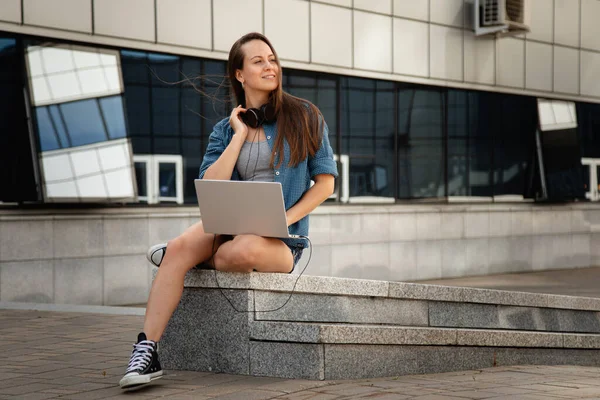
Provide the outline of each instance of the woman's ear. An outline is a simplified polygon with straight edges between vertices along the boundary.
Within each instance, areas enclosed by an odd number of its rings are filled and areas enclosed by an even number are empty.
[[[243,78],[240,70],[236,70],[236,78],[243,86],[244,80]]]

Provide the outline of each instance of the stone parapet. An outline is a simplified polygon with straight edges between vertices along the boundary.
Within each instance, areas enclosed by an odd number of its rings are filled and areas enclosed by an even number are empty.
[[[512,364],[565,364],[600,365],[600,300],[552,295],[339,278],[272,274],[236,274],[193,270],[186,277],[183,297],[161,341],[161,357],[165,368],[306,379],[348,379],[460,370]]]

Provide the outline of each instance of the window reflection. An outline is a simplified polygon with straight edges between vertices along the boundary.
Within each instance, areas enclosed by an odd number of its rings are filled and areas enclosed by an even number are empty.
[[[117,201],[134,200],[136,195],[131,147],[128,140],[122,97],[122,87],[118,52],[71,45],[29,43],[25,50],[28,75],[40,149],[39,155],[46,201],[76,202],[87,201]]]
[[[184,199],[186,203],[197,203],[193,180],[197,177],[203,154],[214,125],[229,114],[229,88],[225,83],[225,62],[153,53],[122,50],[121,54],[125,89],[125,99],[134,155],[184,155],[183,177]],[[159,181],[152,184],[159,186]]]
[[[393,198],[394,194],[394,110],[394,84],[390,82],[380,82],[368,79],[350,78],[343,77],[341,81],[341,142],[342,154],[349,155],[350,192],[351,202],[353,197],[389,197]]]
[[[408,87],[399,89],[398,98],[398,115],[399,119],[398,140],[398,164],[399,198],[445,197],[446,181],[445,177],[444,160],[445,155],[443,137],[444,96],[441,91]]]
[[[41,151],[46,151],[101,142],[111,139],[117,139],[126,137],[126,129],[121,95],[106,98],[85,100],[46,106],[36,107],[36,114]]]

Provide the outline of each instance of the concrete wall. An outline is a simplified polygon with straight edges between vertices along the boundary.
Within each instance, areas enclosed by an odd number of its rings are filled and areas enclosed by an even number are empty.
[[[531,34],[497,39],[475,38],[472,29],[472,0],[153,0],[2,0],[0,11],[0,30],[99,44],[220,59],[226,59],[230,47],[239,36],[250,31],[263,32],[272,40],[286,67],[437,85],[527,94],[600,102],[600,33],[600,0],[531,0]]]
[[[310,235],[314,245],[313,255],[305,274],[327,276],[397,281],[406,281],[502,273],[595,266],[600,265],[600,206],[588,203],[549,207],[527,204],[388,206],[321,206],[312,214]],[[149,245],[169,240],[200,219],[195,207],[180,208],[102,209],[96,210],[55,212],[51,215],[25,211],[1,211],[0,216],[0,301],[105,305],[145,304],[151,281],[151,266],[144,257]],[[307,263],[309,253],[307,249],[295,272],[299,273]]]

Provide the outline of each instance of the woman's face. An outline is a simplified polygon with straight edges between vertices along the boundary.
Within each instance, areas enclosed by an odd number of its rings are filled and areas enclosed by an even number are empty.
[[[274,55],[269,46],[261,40],[251,40],[243,45],[242,49],[244,56],[243,68],[237,72],[238,80],[244,83],[244,88],[246,91],[251,90],[270,92],[278,88],[280,68],[277,63]]]

